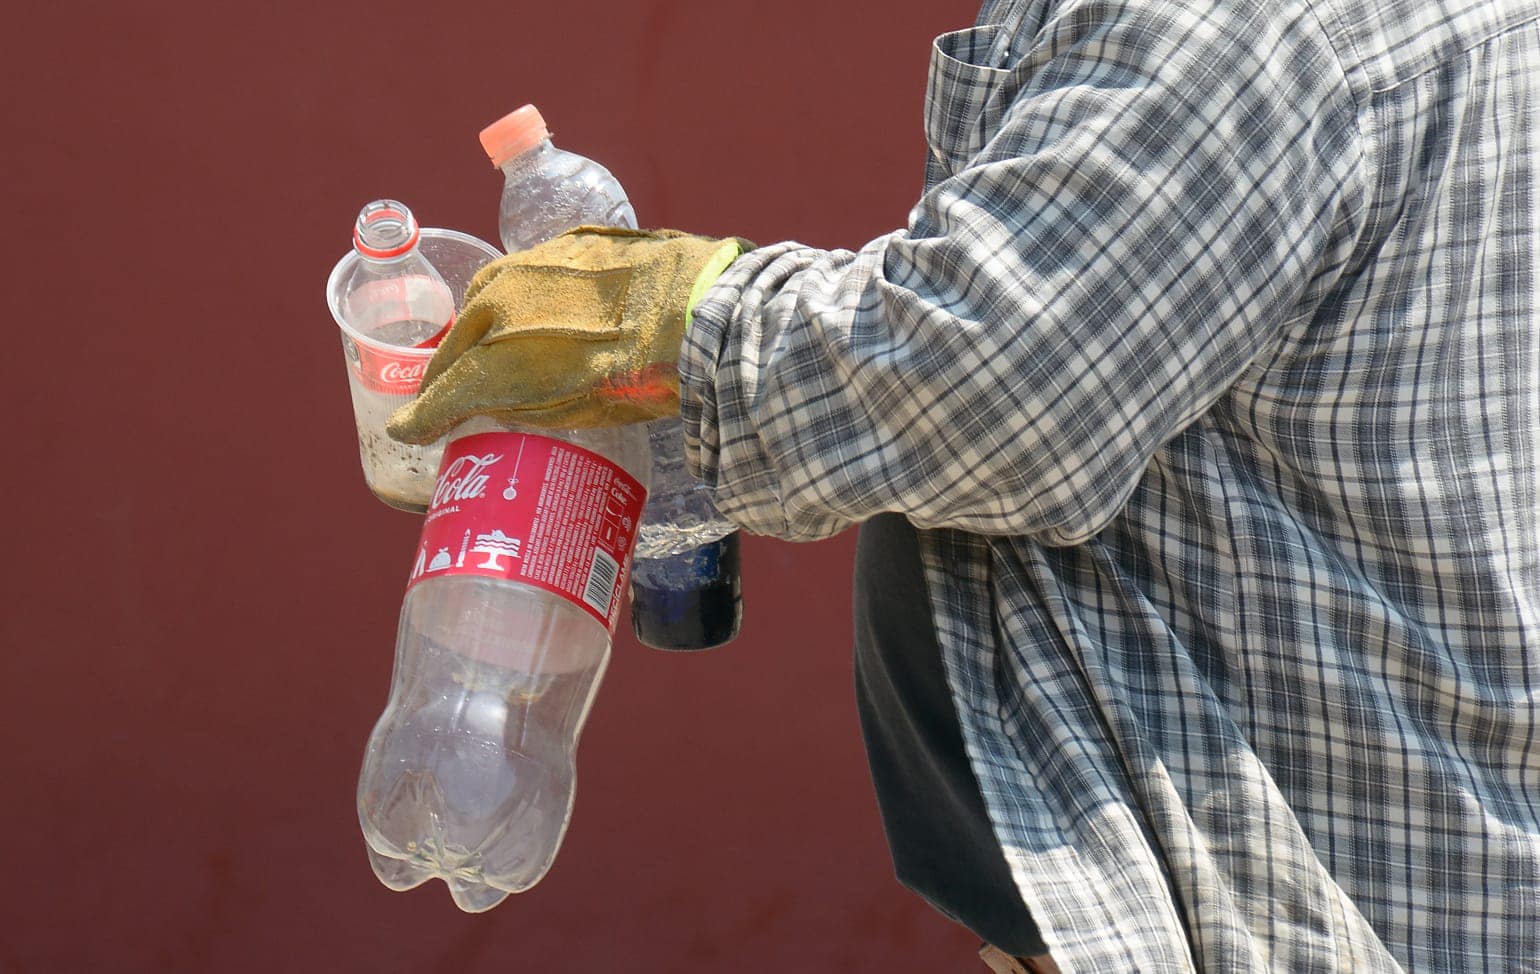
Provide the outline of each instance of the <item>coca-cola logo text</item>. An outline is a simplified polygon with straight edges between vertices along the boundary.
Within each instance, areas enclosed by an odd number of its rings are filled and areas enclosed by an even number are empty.
[[[426,369],[426,362],[405,363],[398,361],[388,361],[379,369],[379,376],[382,382],[394,384],[420,383]]]
[[[476,499],[483,496],[489,479],[485,472],[492,465],[501,460],[503,455],[490,453],[483,456],[468,455],[458,458],[441,473],[436,484],[431,503],[431,508],[437,508],[448,502]]]
[[[428,357],[424,355],[397,355],[382,349],[377,349],[360,343],[355,345],[357,360],[350,360],[354,375],[367,389],[391,395],[409,395],[415,393],[420,385],[427,369]]]

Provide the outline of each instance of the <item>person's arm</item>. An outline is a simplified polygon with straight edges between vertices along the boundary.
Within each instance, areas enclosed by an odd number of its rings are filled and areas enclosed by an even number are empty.
[[[910,225],[852,253],[781,244],[750,252],[732,265],[695,310],[680,360],[681,403],[693,472],[715,488],[720,509],[751,531],[792,539],[822,538],[882,511],[901,511],[919,526],[1029,535],[1049,544],[1076,544],[1099,531],[1120,509],[1155,451],[1210,406],[1294,320],[1306,294],[1340,271],[1354,242],[1341,229],[1354,223],[1360,150],[1355,111],[1340,68],[1308,11],[1291,23],[1181,9],[1177,4],[1085,4],[1048,27],[1015,71],[1030,72],[998,132],[969,167],[934,186],[912,211]]]

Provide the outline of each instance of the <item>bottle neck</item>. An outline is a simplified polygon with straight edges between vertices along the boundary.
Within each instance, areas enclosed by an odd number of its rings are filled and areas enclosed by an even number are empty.
[[[506,174],[510,174],[530,169],[556,151],[550,138],[546,137],[533,147],[504,161],[499,168]]]
[[[416,242],[410,248],[387,257],[375,256],[360,248],[356,248],[358,258],[362,263],[379,268],[399,268],[421,261],[421,250]]]
[[[419,238],[419,227],[411,211],[402,204],[387,199],[367,204],[360,213],[354,228],[354,245],[362,258],[374,262],[391,263],[416,255]]]

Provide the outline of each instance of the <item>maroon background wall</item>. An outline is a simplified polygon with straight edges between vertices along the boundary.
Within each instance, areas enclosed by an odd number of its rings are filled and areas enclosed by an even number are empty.
[[[0,971],[344,971],[901,972],[974,970],[973,942],[894,882],[859,743],[850,676],[849,574],[854,534],[803,547],[756,538],[747,547],[745,636],[719,654],[683,659],[647,651],[623,634],[582,744],[574,822],[554,869],[539,887],[478,918],[457,913],[440,883],[399,895],[378,885],[366,864],[352,800],[363,743],[386,695],[398,605],[419,522],[375,503],[360,480],[340,350],[321,292],[361,203],[384,194],[406,199],[425,222],[494,238],[499,179],[479,151],[477,129],[522,102],[539,104],[563,145],[603,160],[623,179],[645,224],[851,247],[902,223],[919,187],[924,156],[921,107],[929,39],[972,21],[976,0],[554,3],[322,0],[274,5],[25,3],[9,9],[0,135],[9,358],[1,404],[6,439],[0,635]]]

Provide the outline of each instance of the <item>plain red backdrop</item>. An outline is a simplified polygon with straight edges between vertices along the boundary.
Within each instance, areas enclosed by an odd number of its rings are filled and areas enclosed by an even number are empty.
[[[7,543],[0,550],[5,608],[0,624],[0,863],[0,970],[17,971],[843,972],[974,971],[973,942],[894,881],[860,745],[850,674],[850,533],[809,546],[755,538],[747,543],[745,635],[727,650],[688,659],[647,651],[623,633],[582,743],[577,808],[563,851],[544,883],[481,917],[458,914],[439,883],[400,895],[378,885],[366,864],[352,800],[362,746],[387,692],[398,603],[419,522],[375,503],[361,483],[338,339],[323,302],[323,284],[361,203],[387,194],[407,201],[425,222],[493,239],[500,181],[478,149],[478,128],[525,101],[541,106],[562,145],[602,160],[625,182],[644,224],[850,248],[904,223],[921,185],[922,99],[930,38],[972,22],[976,0],[546,3],[319,0],[309,3],[27,3],[7,12],[7,97],[0,105],[10,357],[5,394]]]

